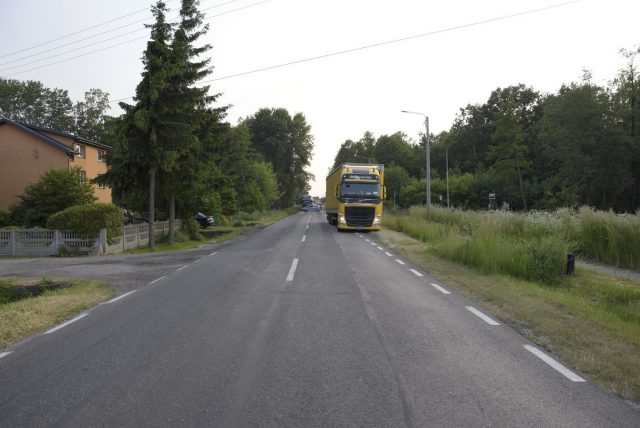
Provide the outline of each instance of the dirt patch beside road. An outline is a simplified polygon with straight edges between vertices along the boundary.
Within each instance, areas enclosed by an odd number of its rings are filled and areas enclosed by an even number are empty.
[[[165,253],[139,254],[134,255],[130,254],[65,258],[52,257],[28,258],[6,258],[0,259],[0,277],[35,277],[72,278],[103,281],[115,287],[117,294],[121,294],[138,288],[157,278],[206,255],[227,243],[218,244],[204,244],[197,248]],[[246,239],[244,235],[237,238],[237,240]]]

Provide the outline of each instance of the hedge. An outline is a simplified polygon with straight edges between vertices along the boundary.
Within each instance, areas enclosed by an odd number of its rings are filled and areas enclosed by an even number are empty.
[[[107,229],[107,236],[110,241],[114,238],[122,235],[123,217],[122,210],[113,204],[97,203],[73,206],[52,215],[47,220],[47,228],[61,230],[65,230],[86,238],[94,238],[98,236],[100,230],[103,228]]]

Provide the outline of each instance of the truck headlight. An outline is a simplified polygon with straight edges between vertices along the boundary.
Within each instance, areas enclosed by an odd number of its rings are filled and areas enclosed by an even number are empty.
[[[346,223],[345,216],[343,214],[339,214],[339,218],[338,220],[340,224],[344,224]]]
[[[379,215],[374,217],[373,225],[379,225],[381,221],[381,216]]]

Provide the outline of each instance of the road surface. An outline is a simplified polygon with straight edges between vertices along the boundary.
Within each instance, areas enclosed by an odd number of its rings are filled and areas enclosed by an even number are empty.
[[[123,427],[198,426],[246,427],[251,426],[382,426],[546,426],[605,427],[640,426],[640,413],[635,406],[611,394],[541,350],[504,324],[483,314],[478,308],[377,242],[375,234],[339,233],[325,222],[322,213],[299,213],[237,242],[216,249],[177,267],[171,264],[155,279],[50,330],[0,352],[0,426]]]

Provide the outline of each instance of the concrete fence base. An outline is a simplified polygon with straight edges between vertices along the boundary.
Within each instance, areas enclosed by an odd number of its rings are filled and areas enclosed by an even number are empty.
[[[106,230],[102,229],[96,238],[84,238],[65,231],[42,229],[22,229],[0,230],[0,256],[48,256],[71,255],[96,255],[121,253],[127,249],[148,244],[149,236],[148,224],[143,224],[123,226],[121,235],[111,239],[112,244],[108,243],[109,239]],[[168,232],[168,221],[154,223],[154,234],[159,236]],[[179,230],[182,225],[180,220],[176,220],[174,229]]]

